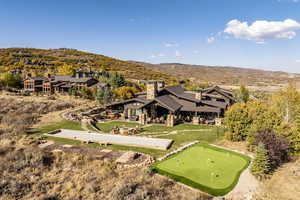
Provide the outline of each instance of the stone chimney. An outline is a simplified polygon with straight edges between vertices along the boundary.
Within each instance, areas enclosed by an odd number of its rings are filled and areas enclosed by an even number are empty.
[[[202,98],[202,90],[200,90],[196,92],[195,98],[199,100],[203,99]]]
[[[148,81],[147,84],[147,89],[146,93],[147,91],[146,97],[148,100],[152,100],[156,98],[158,90],[157,82],[155,81]]]
[[[76,71],[75,76],[76,79],[79,79],[80,77],[81,72],[80,71]]]

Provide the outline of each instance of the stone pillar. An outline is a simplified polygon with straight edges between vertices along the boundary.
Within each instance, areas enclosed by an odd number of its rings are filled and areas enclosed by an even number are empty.
[[[215,125],[218,126],[222,126],[222,119],[220,118],[216,118],[215,121]]]
[[[200,123],[200,117],[196,116],[194,116],[192,120],[193,125],[199,125]]]
[[[147,91],[146,98],[148,100],[152,100],[156,98],[158,89],[157,86],[157,82],[155,81],[148,81],[147,85],[147,89],[146,93]]]
[[[166,124],[168,127],[173,127],[175,123],[175,116],[173,114],[169,114],[167,117]]]
[[[127,118],[130,120],[131,119],[131,115],[132,113],[130,108],[128,108],[127,111]]]
[[[195,98],[199,100],[202,100],[202,90],[198,91],[197,91],[195,95]]]
[[[139,115],[139,123],[143,125],[146,125],[147,123],[147,115],[146,114],[143,114]]]

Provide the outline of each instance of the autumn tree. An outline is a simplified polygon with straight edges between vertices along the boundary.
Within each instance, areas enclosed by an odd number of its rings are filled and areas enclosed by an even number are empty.
[[[300,94],[294,84],[290,83],[288,86],[279,92],[275,94],[271,97],[270,106],[271,104],[272,108],[276,110],[276,112],[280,114],[282,118],[283,119],[288,123],[293,123],[296,117],[300,110]]]
[[[136,88],[128,86],[124,86],[122,87],[116,88],[114,91],[115,96],[120,99],[126,100],[127,99],[133,98],[136,92],[138,92]]]
[[[87,87],[83,87],[78,91],[78,95],[82,98],[89,99],[94,99],[94,97],[93,93],[91,89]]]
[[[75,68],[71,65],[65,64],[63,65],[59,67],[58,66],[58,71],[56,72],[60,75],[73,75],[75,72]]]
[[[279,115],[273,110],[269,108],[268,104],[258,100],[253,101],[246,102],[237,103],[230,107],[228,111],[226,111],[225,116],[225,123],[228,129],[226,136],[229,139],[233,141],[240,141],[247,140],[250,144],[253,143],[253,137],[257,131],[271,128],[277,130],[281,125],[282,121]]]

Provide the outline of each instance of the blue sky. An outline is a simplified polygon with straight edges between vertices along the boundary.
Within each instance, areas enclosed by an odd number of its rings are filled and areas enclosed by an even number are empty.
[[[300,1],[294,0],[87,0],[83,1],[75,0],[53,0],[49,1],[31,0],[0,0],[0,48],[15,47],[54,48],[67,47],[101,54],[125,60],[134,60],[154,63],[169,62],[176,62],[192,64],[214,65],[246,67],[294,72],[300,72]]]

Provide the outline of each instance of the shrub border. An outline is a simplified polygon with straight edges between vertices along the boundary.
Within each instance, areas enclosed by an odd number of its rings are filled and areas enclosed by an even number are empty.
[[[182,176],[176,175],[160,169],[156,166],[160,163],[164,161],[172,158],[184,151],[181,151],[168,157],[167,158],[157,162],[150,166],[150,167],[153,171],[162,175],[165,175],[177,181],[192,187],[208,193],[215,196],[223,196],[230,192],[236,185],[242,172],[248,167],[251,161],[251,158],[246,155],[233,151],[229,150],[203,143],[198,143],[193,145],[190,147],[194,146],[199,145],[221,152],[229,152],[229,153],[237,155],[244,159],[247,163],[246,164],[240,171],[238,171],[232,184],[225,188],[221,189],[215,189],[195,182],[189,179]]]

